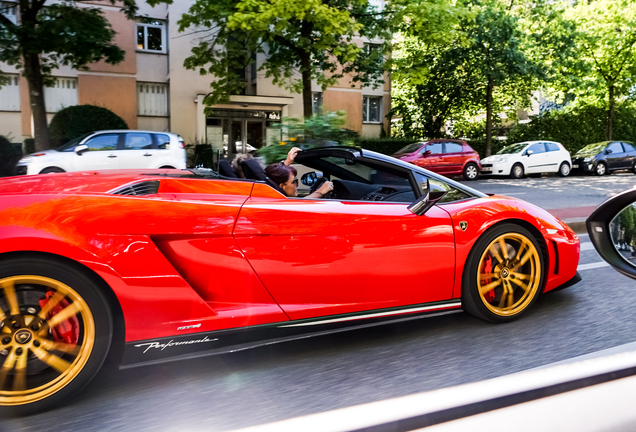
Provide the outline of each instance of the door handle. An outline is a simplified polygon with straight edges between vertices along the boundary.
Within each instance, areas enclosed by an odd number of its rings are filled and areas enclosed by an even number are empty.
[[[112,155],[112,154],[107,157],[111,158],[115,158],[118,156],[114,155]]]
[[[145,153],[147,154],[144,154],[144,156],[151,156],[153,155],[149,153]]]

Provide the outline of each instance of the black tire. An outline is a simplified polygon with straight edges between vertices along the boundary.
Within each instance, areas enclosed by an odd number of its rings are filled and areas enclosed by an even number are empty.
[[[174,167],[170,166],[163,166],[158,169],[174,169]]]
[[[519,179],[524,177],[524,168],[522,164],[518,163],[516,163],[511,169],[510,175],[512,178]]]
[[[112,337],[113,325],[107,301],[92,278],[78,268],[59,261],[35,256],[31,258],[12,258],[0,261],[0,306],[5,316],[0,341],[0,364],[8,368],[8,373],[0,374],[0,415],[24,415],[40,411],[65,402],[89,382],[100,368],[108,353]]]
[[[58,173],[63,173],[66,171],[58,167],[48,167],[41,170],[39,174]]]
[[[526,229],[515,224],[506,223],[495,227],[486,232],[474,245],[469,255],[462,279],[462,307],[471,314],[484,320],[498,323],[511,321],[517,319],[533,305],[543,288],[546,268],[540,246],[534,236]],[[507,253],[503,253],[502,241]]]
[[[598,176],[602,176],[606,174],[607,172],[607,167],[605,163],[603,162],[599,162],[594,169],[594,174]]]
[[[468,181],[472,181],[477,179],[479,176],[479,170],[476,164],[474,163],[467,163],[463,170],[463,178]]]
[[[570,165],[566,162],[562,162],[559,168],[558,175],[561,177],[566,177],[570,174],[571,170],[571,169]]]

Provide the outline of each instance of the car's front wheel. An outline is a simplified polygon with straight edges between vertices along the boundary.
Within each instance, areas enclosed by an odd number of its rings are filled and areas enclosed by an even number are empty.
[[[475,316],[491,322],[506,322],[516,319],[532,306],[542,289],[545,272],[544,258],[537,240],[526,228],[513,224],[502,224],[488,231],[478,240],[472,249],[463,272],[462,287],[462,304],[465,310]]]
[[[94,280],[80,269],[62,262],[38,257],[11,258],[0,261],[0,414],[25,414],[37,411],[68,401],[70,397],[90,381],[101,366],[109,349],[112,332],[112,322],[107,303]]]
[[[40,171],[40,174],[57,173],[63,173],[66,171],[58,167],[47,167]]]
[[[511,168],[511,172],[510,174],[512,178],[519,179],[523,177],[524,175],[524,168],[522,164],[518,163]]]
[[[596,166],[594,170],[594,173],[598,176],[602,176],[606,174],[607,172],[607,167],[604,162],[599,162]]]
[[[562,163],[559,168],[558,174],[562,177],[567,177],[570,173],[571,169],[569,164],[566,162],[562,162]]]
[[[476,164],[474,163],[468,163],[464,168],[463,172],[463,176],[465,180],[472,181],[477,179],[479,175],[479,170]]]

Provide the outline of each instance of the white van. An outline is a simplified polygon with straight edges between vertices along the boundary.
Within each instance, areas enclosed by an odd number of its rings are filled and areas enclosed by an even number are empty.
[[[17,175],[90,170],[123,169],[168,168],[186,169],[186,154],[184,141],[179,135],[163,132],[136,130],[104,130],[79,137],[56,149],[48,150],[31,154],[24,157],[18,162],[16,169]]]

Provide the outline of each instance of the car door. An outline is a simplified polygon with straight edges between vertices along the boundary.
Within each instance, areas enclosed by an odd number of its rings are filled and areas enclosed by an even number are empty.
[[[611,142],[607,147],[605,151],[605,157],[609,170],[621,169],[626,167],[626,156],[622,146],[620,142]]]
[[[366,201],[276,198],[251,196],[241,209],[234,233],[237,242],[262,282],[291,320],[419,304],[451,299],[454,279],[455,259],[454,238],[451,219],[448,213],[440,207],[433,207],[424,216],[416,216],[407,209],[409,202]],[[376,176],[386,182],[389,177],[386,172]]]
[[[632,168],[635,166],[636,160],[636,149],[633,147],[631,143],[626,142],[622,142],[623,147],[625,151],[625,157],[626,163],[625,168]]]
[[[546,158],[547,154],[544,143],[535,143],[528,148],[524,153],[522,159],[525,166],[525,172],[530,174],[531,173],[541,173],[547,171],[546,167],[547,163]]]
[[[118,169],[120,160],[118,156],[118,147],[120,138],[120,134],[116,133],[105,133],[92,136],[82,143],[88,147],[88,150],[83,152],[79,155],[75,154],[72,161],[73,171],[90,170]]]
[[[444,152],[441,157],[440,168],[439,172],[446,175],[461,174],[463,169],[463,164],[464,156],[462,152],[464,147],[461,144],[453,142],[444,142]]]
[[[127,132],[123,134],[123,149],[119,152],[120,160],[120,167],[123,169],[134,169],[151,168],[155,167],[158,162],[155,162],[158,158],[156,146],[153,140],[152,134],[145,132]]]
[[[430,170],[434,172],[440,172],[441,168],[441,159],[443,152],[443,142],[435,142],[428,144],[420,150],[420,157],[412,162],[416,165]]]

